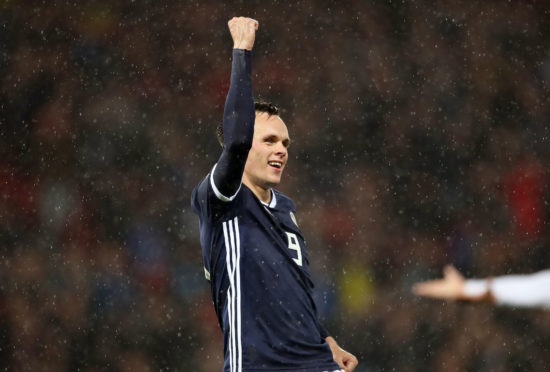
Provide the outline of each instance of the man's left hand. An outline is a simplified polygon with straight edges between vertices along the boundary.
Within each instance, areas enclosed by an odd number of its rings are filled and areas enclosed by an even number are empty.
[[[352,372],[358,364],[357,358],[352,354],[346,351],[339,346],[333,338],[329,336],[326,340],[330,347],[333,355],[333,358],[339,365],[342,368],[347,372]]]

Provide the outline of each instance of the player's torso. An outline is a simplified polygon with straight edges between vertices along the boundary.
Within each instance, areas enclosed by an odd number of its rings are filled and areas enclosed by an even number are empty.
[[[213,232],[218,237],[212,240],[221,245],[212,250],[220,252],[212,263],[218,293],[213,293],[217,298],[223,324],[227,354],[238,364],[240,357],[243,364],[265,369],[321,363],[326,359],[327,346],[321,344],[314,303],[312,297],[312,285],[308,265],[308,256],[304,239],[295,219],[292,202],[280,193],[275,193],[271,203],[266,205],[259,201],[250,190],[244,186],[230,208],[226,210],[219,220]]]
[[[299,318],[304,318],[304,313],[312,309],[311,297],[312,283],[310,278],[308,256],[304,239],[300,230],[291,217],[292,209],[280,195],[275,206],[266,206],[254,198],[246,198],[246,212],[241,215],[240,231],[241,239],[241,277],[243,281],[242,288],[246,294],[246,305],[252,307],[255,313],[262,314],[262,318],[268,319],[263,310],[273,314],[274,320],[278,314],[299,313]]]

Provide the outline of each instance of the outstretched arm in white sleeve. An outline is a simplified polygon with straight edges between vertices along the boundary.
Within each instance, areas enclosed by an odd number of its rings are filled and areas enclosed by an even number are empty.
[[[464,300],[476,302],[488,301],[501,305],[524,307],[545,307],[550,308],[550,270],[544,270],[533,274],[521,275],[509,275],[483,279],[465,279],[452,265],[444,268],[444,275],[442,279],[428,281],[415,284],[412,292],[420,296],[453,300]]]

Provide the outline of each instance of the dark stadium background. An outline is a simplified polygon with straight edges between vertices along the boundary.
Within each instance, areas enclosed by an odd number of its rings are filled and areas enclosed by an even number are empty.
[[[444,264],[453,263],[468,277],[530,272],[549,267],[549,159],[550,7],[542,1],[252,1],[228,3],[204,1],[2,1],[0,14],[0,369],[10,371],[221,371],[222,343],[202,266],[196,219],[188,205],[192,188],[209,171],[220,151],[213,132],[221,117],[230,71],[231,43],[225,22],[234,15],[250,16],[261,22],[254,50],[254,94],[278,103],[291,134],[290,162],[280,189],[294,198],[298,208],[298,222],[307,237],[322,318],[338,342],[361,360],[357,371],[541,371],[550,367],[550,312],[453,303],[414,298],[409,291],[413,282],[438,277]]]

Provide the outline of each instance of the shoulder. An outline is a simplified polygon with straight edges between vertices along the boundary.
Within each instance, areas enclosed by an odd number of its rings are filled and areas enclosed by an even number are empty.
[[[238,190],[236,194],[231,198],[227,198],[220,194],[213,183],[212,177],[211,176],[212,172],[209,172],[192,191],[191,200],[191,205],[196,214],[210,217],[216,219],[218,218],[231,209],[236,207],[240,198],[240,194],[242,194],[242,190]]]
[[[208,188],[209,178],[209,174],[201,180],[195,187],[192,192],[191,197],[191,204],[194,211],[198,213],[202,209],[201,206],[205,204],[208,194]]]
[[[296,208],[295,204],[291,198],[285,194],[277,190],[273,189],[272,189],[277,200],[277,203],[280,207],[285,208],[285,207],[291,210],[292,211],[296,212]]]

